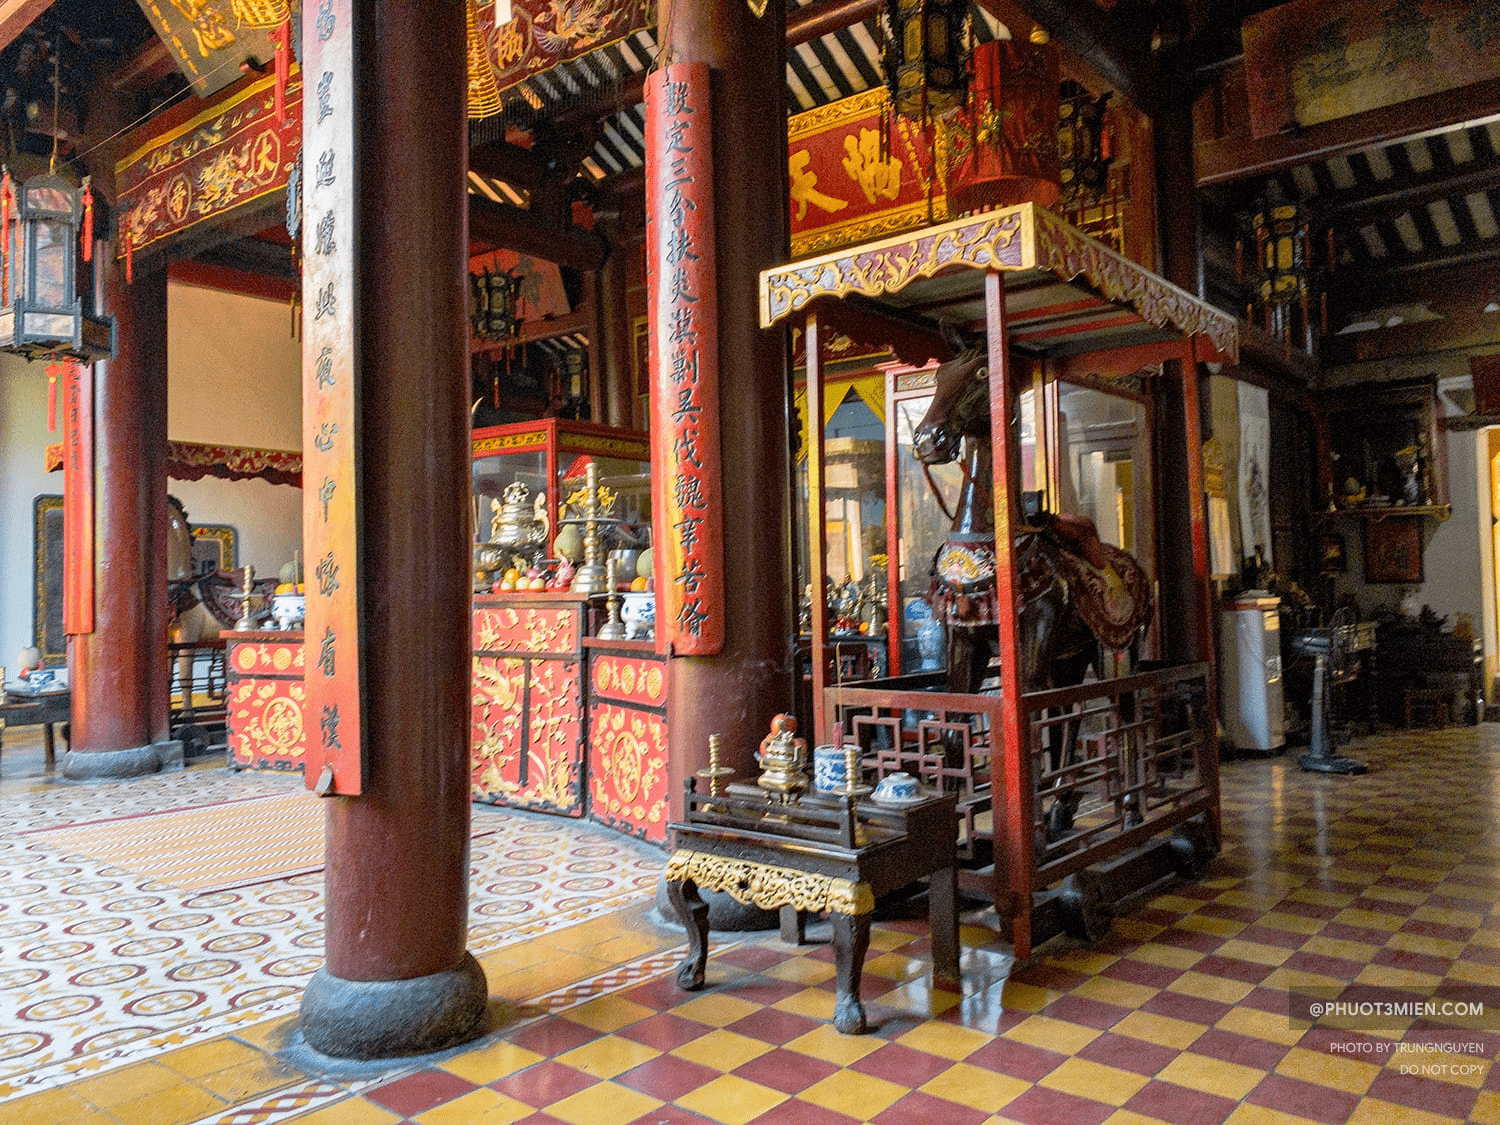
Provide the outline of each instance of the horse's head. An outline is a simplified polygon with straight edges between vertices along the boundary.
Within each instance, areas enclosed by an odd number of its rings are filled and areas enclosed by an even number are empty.
[[[181,503],[175,496],[169,495],[167,507],[168,518],[167,527],[167,559],[168,581],[181,582],[189,580],[196,576],[192,547],[192,535],[186,512]]]
[[[987,348],[982,341],[936,369],[933,401],[913,434],[913,453],[923,464],[942,464],[952,462],[958,457],[964,435],[987,435],[989,428]]]

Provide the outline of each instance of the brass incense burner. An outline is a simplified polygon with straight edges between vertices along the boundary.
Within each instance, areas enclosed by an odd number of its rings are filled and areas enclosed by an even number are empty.
[[[795,737],[796,719],[789,714],[778,714],[772,721],[771,731],[761,744],[757,755],[762,771],[756,783],[769,794],[784,804],[796,801],[810,783],[804,769],[807,757],[806,740]]]
[[[507,486],[502,495],[503,502],[491,500],[492,514],[489,543],[504,550],[523,553],[547,543],[550,537],[550,522],[547,515],[545,493],[538,493],[533,504],[528,487],[518,479]]]

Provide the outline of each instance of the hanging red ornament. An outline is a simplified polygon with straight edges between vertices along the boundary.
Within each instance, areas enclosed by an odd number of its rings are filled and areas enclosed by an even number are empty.
[[[8,168],[4,168],[0,180],[0,238],[4,239],[0,246],[0,304],[9,304],[9,292],[11,252],[11,232],[15,217],[15,205],[13,186]]]
[[[48,382],[48,394],[47,417],[49,432],[56,432],[57,396],[57,384],[58,376],[63,373],[65,369],[61,364],[54,362],[47,366],[46,371]]]
[[[286,95],[289,78],[291,51],[291,25],[289,15],[272,32],[270,37],[275,46],[274,116],[278,126],[286,122]]]
[[[81,181],[83,213],[81,254],[84,262],[91,262],[93,254],[93,224],[94,214],[90,176],[84,176]]]
[[[125,277],[127,284],[131,284],[133,280],[133,245],[134,239],[132,226],[128,214],[123,224],[123,236],[125,244]]]

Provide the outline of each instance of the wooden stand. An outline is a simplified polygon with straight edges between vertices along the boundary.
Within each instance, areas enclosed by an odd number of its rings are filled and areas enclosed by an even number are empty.
[[[64,723],[64,737],[68,739],[68,726],[71,715],[71,692],[65,687],[57,690],[40,692],[34,694],[6,693],[0,688],[0,737],[8,726],[42,725],[44,734],[45,766],[49,771],[55,767],[55,750],[54,723]]]
[[[698,889],[726,892],[737,900],[782,912],[782,938],[800,941],[805,913],[827,911],[833,928],[837,973],[836,1029],[843,1034],[860,1034],[868,1029],[859,991],[875,899],[927,876],[934,987],[960,990],[956,858],[956,797],[936,794],[910,807],[895,809],[849,798],[808,796],[791,803],[772,802],[754,785],[731,785],[720,795],[698,793],[695,779],[687,780],[684,822],[671,825],[677,847],[666,872],[667,892],[687,932],[689,954],[676,976],[680,988],[691,991],[704,987],[709,913]]]

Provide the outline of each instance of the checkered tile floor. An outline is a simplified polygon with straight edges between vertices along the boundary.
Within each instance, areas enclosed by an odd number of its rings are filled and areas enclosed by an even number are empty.
[[[825,1125],[1146,1123],[1500,1123],[1500,1010],[1460,1028],[1309,1028],[1288,1018],[1288,990],[1361,984],[1418,989],[1500,989],[1500,725],[1390,734],[1348,748],[1372,767],[1363,778],[1303,774],[1290,756],[1224,763],[1224,849],[1206,878],[1151,894],[1116,919],[1111,937],[1089,948],[1057,940],[1017,967],[979,909],[966,915],[963,996],[929,988],[924,927],[904,919],[876,923],[863,983],[872,1034],[845,1038],[831,1030],[834,966],[827,945],[784,946],[771,935],[722,938],[709,962],[707,991],[684,995],[671,980],[681,946],[641,910],[619,916],[619,927],[548,938],[545,952],[514,945],[486,963],[494,988],[499,961],[535,959],[534,988],[520,969],[504,979],[505,1016],[486,1038],[441,1058],[406,1062],[372,1078],[342,1079],[305,1074],[281,1048],[291,1030],[287,1019],[85,1083],[0,1105],[0,1121],[54,1122],[255,1123],[574,1125]],[[561,949],[596,952],[596,972],[548,980],[542,966]]]

